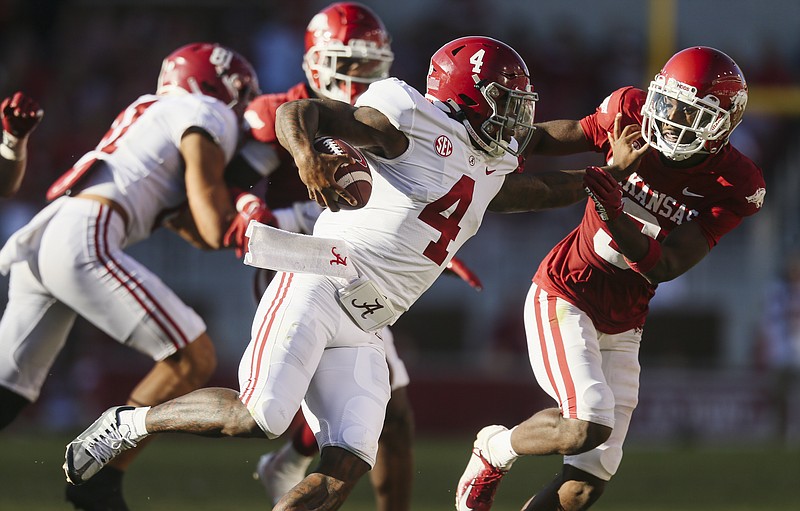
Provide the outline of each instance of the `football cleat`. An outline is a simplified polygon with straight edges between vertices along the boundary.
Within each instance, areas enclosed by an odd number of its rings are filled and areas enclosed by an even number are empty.
[[[457,486],[455,502],[456,511],[487,511],[491,509],[497,489],[502,478],[509,470],[495,467],[488,459],[488,442],[491,437],[508,429],[503,426],[494,425],[485,427],[477,434],[469,462]]]
[[[68,481],[76,486],[84,483],[102,469],[107,463],[126,450],[136,447],[138,438],[134,440],[129,426],[125,424],[120,424],[119,412],[132,411],[135,407],[127,406],[116,406],[108,409],[90,426],[75,439],[67,445],[63,467]]]
[[[254,479],[259,480],[265,489],[268,498],[274,505],[297,484],[305,478],[307,469],[314,457],[303,456],[295,451],[290,441],[279,450],[262,455],[257,465],[256,471],[253,475]]]

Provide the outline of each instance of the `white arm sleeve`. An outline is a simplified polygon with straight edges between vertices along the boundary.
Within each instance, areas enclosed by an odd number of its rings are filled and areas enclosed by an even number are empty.
[[[290,207],[272,210],[278,222],[278,226],[280,229],[292,232],[306,234],[311,234],[316,221],[323,209],[314,201],[304,201],[295,203]]]

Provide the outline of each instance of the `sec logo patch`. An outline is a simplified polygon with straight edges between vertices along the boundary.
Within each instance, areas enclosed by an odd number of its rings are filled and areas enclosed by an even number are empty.
[[[453,146],[452,143],[448,137],[444,135],[441,135],[435,140],[434,145],[435,150],[441,157],[447,157],[451,155],[453,150]]]

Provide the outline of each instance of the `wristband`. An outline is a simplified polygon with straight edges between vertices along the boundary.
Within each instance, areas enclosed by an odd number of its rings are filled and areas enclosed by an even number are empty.
[[[25,159],[26,155],[26,145],[22,137],[17,137],[8,132],[3,129],[2,138],[2,143],[0,143],[0,156],[8,160],[17,161]]]
[[[641,274],[645,274],[654,268],[660,259],[662,251],[660,243],[655,239],[648,236],[648,241],[649,243],[647,253],[639,260],[635,262],[625,258],[627,265],[636,272]]]
[[[246,205],[250,203],[255,201],[260,203],[260,199],[252,193],[245,192],[238,195],[236,199],[235,205],[235,209],[239,212],[243,212]]]

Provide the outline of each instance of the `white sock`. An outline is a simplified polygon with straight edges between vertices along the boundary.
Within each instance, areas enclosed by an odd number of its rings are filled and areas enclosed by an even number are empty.
[[[512,432],[515,428],[501,432],[493,436],[488,440],[487,445],[491,458],[492,464],[501,469],[506,470],[510,469],[513,463],[519,456],[514,450],[511,444],[511,436]]]
[[[313,460],[314,456],[306,456],[298,452],[294,447],[290,441],[282,447],[276,458],[279,465],[289,469],[305,471]]]
[[[127,410],[120,413],[119,417],[122,424],[127,425],[130,429],[133,441],[148,436],[148,434],[145,423],[146,416],[151,407],[137,407],[132,410]]]
[[[142,437],[146,436],[149,434],[146,427],[146,416],[151,407],[147,406],[148,407],[138,407],[134,409],[133,414],[133,430],[136,435]]]

